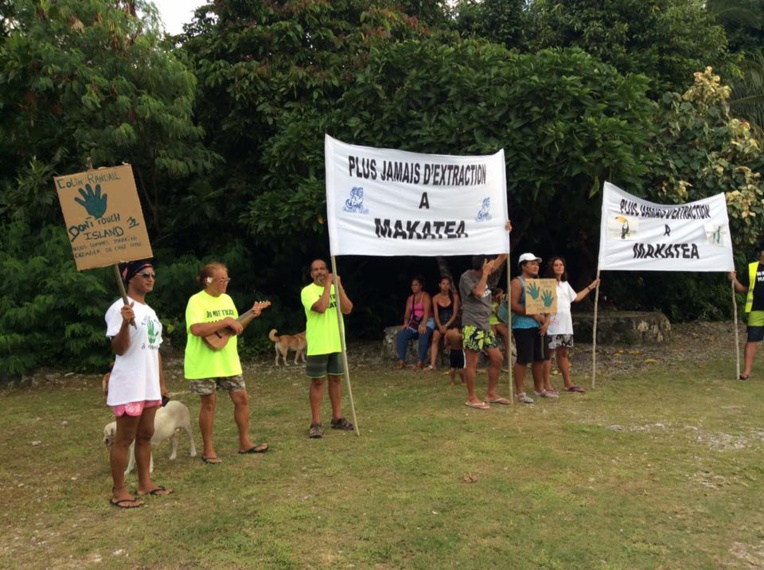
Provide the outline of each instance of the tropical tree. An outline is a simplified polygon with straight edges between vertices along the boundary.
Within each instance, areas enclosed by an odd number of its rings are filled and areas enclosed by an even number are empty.
[[[198,109],[199,120],[209,134],[209,144],[228,159],[228,168],[218,184],[225,189],[227,198],[242,204],[268,189],[289,194],[297,189],[284,186],[269,173],[270,165],[264,161],[273,137],[285,128],[282,119],[286,115],[308,112],[329,112],[353,80],[354,73],[364,66],[371,46],[413,37],[424,37],[426,30],[417,19],[403,12],[391,1],[374,2],[368,1],[337,0],[332,2],[220,2],[197,11],[197,17],[190,27],[183,48],[199,79],[200,100],[204,102]],[[316,172],[298,164],[296,173],[307,179],[315,178]]]
[[[84,170],[90,160],[94,166],[132,163],[146,218],[156,239],[173,226],[161,216],[183,188],[179,182],[210,171],[220,160],[201,144],[202,130],[190,120],[196,89],[195,77],[170,53],[163,49],[154,6],[142,1],[72,0],[47,1],[11,0],[0,4],[0,218],[3,246],[0,271],[34,279],[3,288],[0,298],[0,367],[12,373],[46,361],[87,366],[104,356],[102,313],[112,296],[103,293],[114,288],[113,277],[103,272],[76,273],[51,177]],[[59,340],[63,324],[67,342]]]
[[[462,36],[482,38],[510,49],[527,50],[527,32],[532,24],[529,13],[527,0],[459,0],[454,8],[455,18],[455,27]]]
[[[658,159],[651,167],[652,184],[647,186],[647,195],[661,202],[680,203],[699,199],[722,192],[726,194],[734,244],[746,249],[758,242],[764,229],[764,183],[761,178],[761,170],[764,165],[760,142],[755,136],[749,124],[731,115],[729,105],[731,89],[722,84],[720,77],[709,67],[703,71],[694,73],[694,84],[683,93],[666,93],[656,114],[656,121],[662,128],[655,133],[651,144]]]
[[[721,67],[727,64],[726,42],[723,28],[717,24],[705,9],[703,0],[565,0],[532,0],[528,5],[529,16],[526,21],[528,26],[526,49],[532,51],[549,47],[577,47],[604,62],[611,64],[622,73],[641,73],[649,78],[651,93],[655,99],[666,90],[683,88],[692,79],[692,73],[709,65]]]
[[[707,4],[707,10],[724,26],[729,42],[731,51],[739,56],[740,60],[738,64],[739,72],[730,76],[727,80],[733,92],[729,102],[732,111],[735,115],[745,119],[751,123],[759,139],[764,138],[764,3],[757,0],[710,0]]]
[[[324,132],[355,144],[441,154],[489,154],[505,149],[510,212],[522,212],[515,218],[515,242],[523,236],[543,244],[566,241],[573,247],[593,244],[598,201],[594,198],[606,178],[637,184],[646,169],[641,155],[647,144],[653,105],[646,96],[647,82],[644,77],[622,75],[579,50],[548,50],[532,55],[517,56],[494,44],[474,41],[440,41],[434,40],[393,43],[371,50],[367,66],[356,74],[355,80],[329,114],[310,111],[285,115],[282,120],[284,127],[273,140],[265,161],[282,186],[298,190],[287,195],[277,189],[264,192],[252,202],[249,221],[258,233],[277,239],[284,231],[291,236],[307,223],[319,229],[325,212],[322,172]],[[317,173],[312,179],[300,174],[306,169]],[[546,223],[551,210],[556,224]]]

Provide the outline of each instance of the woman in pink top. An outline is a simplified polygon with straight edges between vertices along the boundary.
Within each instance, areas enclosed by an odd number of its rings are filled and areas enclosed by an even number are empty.
[[[412,339],[418,339],[418,357],[417,368],[424,368],[431,337],[434,326],[434,320],[431,316],[432,302],[430,294],[423,290],[424,286],[424,279],[420,275],[412,279],[411,288],[412,294],[407,298],[403,323],[398,331],[396,340],[398,361],[398,369],[406,366],[405,359],[408,342]]]

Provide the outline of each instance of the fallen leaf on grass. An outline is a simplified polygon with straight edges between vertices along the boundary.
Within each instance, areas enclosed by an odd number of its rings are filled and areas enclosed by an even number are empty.
[[[472,483],[477,482],[478,479],[477,476],[467,473],[463,475],[463,482],[468,483]]]

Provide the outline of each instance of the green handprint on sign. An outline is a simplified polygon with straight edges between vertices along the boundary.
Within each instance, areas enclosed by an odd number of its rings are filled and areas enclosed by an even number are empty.
[[[545,290],[542,296],[542,300],[545,307],[547,308],[552,306],[554,300],[554,296],[550,290]]]
[[[528,285],[528,294],[530,295],[533,300],[537,300],[539,296],[540,292],[540,291],[537,285],[533,283],[532,283]]]
[[[90,184],[86,184],[85,187],[87,192],[79,188],[79,192],[82,197],[73,199],[79,204],[85,208],[88,214],[96,218],[100,218],[103,217],[107,209],[107,195],[105,194],[101,195],[101,189],[100,184],[97,184],[94,191]]]

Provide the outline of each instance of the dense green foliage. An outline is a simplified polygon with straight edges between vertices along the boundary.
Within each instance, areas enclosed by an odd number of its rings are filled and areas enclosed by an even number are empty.
[[[21,282],[3,287],[0,321],[0,354],[5,372],[14,373],[44,364],[62,364],[89,367],[109,356],[103,336],[103,312],[116,293],[113,277],[109,288],[101,277],[102,272],[78,273],[74,267],[51,177],[84,170],[89,160],[94,166],[132,163],[147,222],[158,247],[176,224],[183,224],[182,212],[167,206],[174,201],[173,190],[185,195],[185,187],[170,182],[209,173],[220,160],[201,143],[202,130],[190,120],[197,88],[194,75],[169,51],[162,49],[153,6],[139,2],[108,3],[101,0],[63,0],[54,3],[17,0],[0,4],[0,26],[4,31],[0,45],[0,210],[4,232],[1,273],[17,275]],[[146,14],[137,19],[136,9]]]
[[[479,2],[463,2],[464,21],[461,28],[465,33],[476,33],[509,47],[531,52],[552,47],[578,47],[603,62],[611,64],[622,73],[642,73],[647,75],[653,94],[683,86],[692,73],[709,65],[716,67],[728,61],[724,31],[717,25],[700,0],[533,0],[529,2],[498,0],[487,0]]]
[[[710,0],[707,4],[709,10],[724,27],[731,49],[739,58],[739,73],[729,79],[732,92],[730,104],[736,116],[748,120],[753,126],[759,139],[764,138],[764,3],[758,0]]]
[[[183,310],[201,263],[214,259],[226,261],[234,279],[230,289],[240,308],[267,296],[275,305],[244,337],[245,352],[267,348],[263,333],[270,327],[299,331],[304,321],[298,299],[310,259],[326,254],[323,134],[356,144],[447,154],[489,154],[504,148],[514,246],[545,256],[566,254],[573,275],[586,280],[596,272],[601,187],[605,179],[652,201],[674,203],[726,192],[734,238],[741,252],[759,239],[763,218],[760,146],[753,127],[735,116],[742,106],[725,84],[756,75],[739,71],[764,47],[759,19],[733,29],[721,0],[705,4],[696,0],[610,1],[494,0],[462,2],[452,9],[437,0],[397,2],[393,0],[219,1],[200,8],[184,34],[166,42],[158,28],[154,6],[143,0],[11,0],[0,4],[0,223],[3,229],[0,271],[15,276],[0,294],[0,367],[12,374],[50,363],[93,369],[109,357],[101,316],[117,292],[110,269],[77,273],[69,250],[51,177],[85,170],[86,165],[132,164],[160,275],[152,300],[174,345],[184,344]],[[370,337],[397,320],[410,275],[423,272],[432,283],[444,266],[456,275],[466,267],[462,258],[425,263],[420,259],[342,258],[338,264],[358,310],[349,325],[353,334]],[[712,281],[696,288],[690,276],[653,276],[643,279],[614,275],[605,284],[622,308],[663,308],[674,318],[718,317],[727,311]],[[667,279],[678,283],[677,291],[694,291],[692,300],[656,293]],[[760,7],[738,0],[752,13],[761,15]],[[756,83],[751,81],[750,103],[757,101]]]

